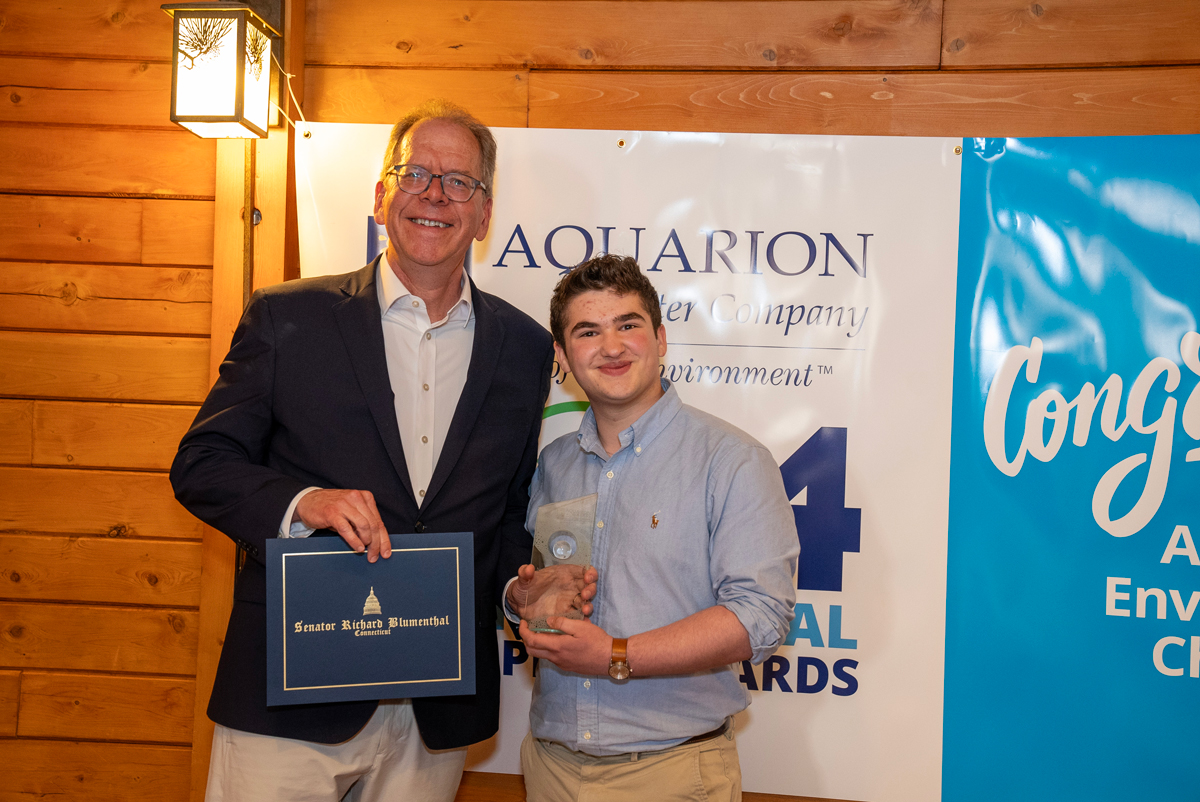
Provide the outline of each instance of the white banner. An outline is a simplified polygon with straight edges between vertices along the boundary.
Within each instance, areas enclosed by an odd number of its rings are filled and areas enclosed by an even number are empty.
[[[880,802],[940,797],[951,388],[961,140],[496,129],[499,153],[491,234],[470,255],[470,272],[480,288],[503,297],[546,324],[549,295],[563,268],[606,250],[636,255],[660,294],[669,347],[662,367],[684,400],[746,430],[773,451],[793,500],[802,548],[796,621],[786,644],[762,666],[741,669],[754,704],[736,719],[745,790]],[[389,126],[313,124],[311,137],[296,140],[302,272],[305,276],[356,270],[379,245],[369,214]],[[501,733],[473,750],[468,769],[519,773],[518,745],[527,730],[532,663],[507,627],[499,633],[504,671]],[[582,393],[558,371],[548,404],[542,442],[576,429]]]

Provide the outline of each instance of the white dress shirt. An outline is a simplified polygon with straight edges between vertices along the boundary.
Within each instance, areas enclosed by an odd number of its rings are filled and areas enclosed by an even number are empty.
[[[441,320],[431,323],[425,301],[410,293],[382,255],[376,261],[376,285],[382,324],[387,369],[394,396],[394,406],[411,483],[418,505],[422,504],[466,381],[473,345],[475,322],[469,281],[462,276],[460,298]],[[281,523],[280,537],[306,537],[314,531],[298,521],[291,523],[297,504],[304,495],[319,488],[310,487],[298,494],[292,501]]]

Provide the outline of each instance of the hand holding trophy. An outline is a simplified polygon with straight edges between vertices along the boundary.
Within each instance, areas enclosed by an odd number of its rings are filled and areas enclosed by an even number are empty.
[[[596,494],[542,506],[538,512],[531,563],[520,568],[517,580],[510,585],[508,595],[509,606],[536,632],[560,633],[546,625],[546,618],[553,616],[581,619],[591,614],[590,600],[595,596],[598,573],[590,564],[592,548],[592,532],[597,502]]]

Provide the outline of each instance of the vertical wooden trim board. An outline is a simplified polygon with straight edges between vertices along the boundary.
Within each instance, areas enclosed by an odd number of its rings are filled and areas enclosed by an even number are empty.
[[[250,268],[253,290],[299,275],[296,245],[293,156],[295,129],[284,121],[283,129],[270,129],[268,138],[248,145],[239,140],[217,141],[210,372],[210,382],[214,382],[244,308],[244,269]],[[195,802],[204,800],[214,727],[206,712],[232,606],[236,556],[235,546],[224,534],[204,526],[198,656],[191,756],[190,799]],[[284,70],[295,75],[291,89],[302,99],[305,5],[297,0],[284,3]],[[283,112],[294,120],[298,117],[281,75],[284,88]],[[258,226],[247,225],[255,208],[262,213]],[[297,263],[288,269],[289,250]]]
[[[218,377],[220,364],[229,348],[232,336],[243,310],[244,227],[243,216],[248,210],[243,209],[246,175],[246,148],[243,140],[223,139],[217,141],[213,282],[210,366],[210,385]],[[214,726],[206,712],[232,605],[236,548],[230,539],[216,530],[205,526],[201,559],[201,591],[194,716],[192,738],[190,800],[203,802]]]

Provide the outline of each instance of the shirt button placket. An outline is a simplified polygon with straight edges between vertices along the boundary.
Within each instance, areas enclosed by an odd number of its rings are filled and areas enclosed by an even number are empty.
[[[429,430],[434,428],[435,422],[434,394],[431,390],[431,382],[435,379],[436,361],[435,347],[431,340],[431,331],[427,330],[424,337],[419,340],[418,351],[419,377],[422,389],[419,407],[421,411],[421,427]],[[427,481],[434,469],[432,448],[424,448],[420,457]],[[428,436],[422,436],[422,445],[428,445]],[[419,495],[424,498],[424,489]]]
[[[612,504],[614,483],[608,479],[621,469],[617,461],[622,458],[618,455],[611,458],[605,463],[600,464],[598,472],[595,476],[595,485],[597,496],[596,520],[593,532],[593,562],[601,572],[606,571],[609,537],[604,536],[606,529],[606,522],[612,511]],[[604,613],[599,607],[594,614],[594,623],[603,627]],[[591,694],[595,697],[599,694]]]
[[[579,712],[578,723],[578,737],[581,742],[589,742],[595,738],[598,731],[599,718],[598,701],[599,694],[580,695],[580,705],[576,708]]]

